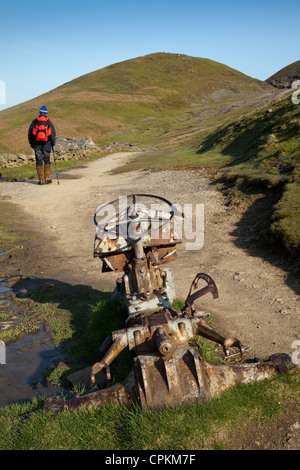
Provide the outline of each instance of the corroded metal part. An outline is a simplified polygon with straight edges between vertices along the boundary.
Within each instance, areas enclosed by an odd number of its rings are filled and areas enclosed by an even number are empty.
[[[182,310],[186,312],[186,314],[191,315],[193,314],[194,310],[193,306],[195,301],[207,293],[211,293],[214,299],[218,297],[218,290],[216,285],[214,281],[208,274],[204,273],[198,273],[194,279],[191,285],[189,293],[186,299],[185,304]],[[203,279],[208,285],[201,289],[197,290],[199,279]],[[194,293],[193,290],[196,290]]]
[[[134,360],[133,370],[123,382],[104,389],[81,396],[76,395],[69,400],[58,397],[45,400],[42,411],[58,412],[68,410],[89,410],[96,409],[104,405],[124,406],[128,407],[135,403],[139,403],[145,411],[185,405],[189,403],[204,403],[218,397],[227,390],[237,384],[248,384],[272,378],[278,374],[300,372],[299,368],[294,365],[287,354],[277,354],[270,356],[269,361],[234,365],[212,365],[203,359],[195,347],[177,347],[171,354],[140,354]]]
[[[203,359],[195,348],[189,347],[177,348],[173,356],[165,358],[152,354],[138,356],[135,360],[134,367],[140,402],[144,409],[157,409],[167,406],[174,407],[193,402],[208,402],[219,396],[229,388],[237,384],[245,384],[270,378],[279,373],[278,367],[275,362],[235,365],[211,365]],[[280,355],[280,361],[283,366],[290,358]]]
[[[136,317],[132,320],[133,325],[121,330],[116,331],[112,333],[113,343],[103,359],[92,367],[92,381],[94,382],[96,373],[109,366],[122,350],[127,346],[137,354],[152,353],[158,352],[163,356],[175,353],[176,348],[184,346],[197,334],[216,342],[222,345],[226,355],[229,355],[229,347],[237,347],[242,354],[244,349],[239,340],[235,338],[227,338],[208,326],[205,320],[206,316],[205,312],[194,314],[194,317],[187,317],[167,308],[160,311],[156,311],[146,316]]]
[[[91,379],[92,383],[96,382],[95,381],[95,374],[105,368],[108,376],[107,378],[110,379],[110,373],[109,366],[111,363],[117,356],[128,344],[128,339],[125,331],[122,335],[121,331],[118,336],[117,336],[109,350],[106,354],[104,358],[99,362],[94,364],[92,368]]]
[[[46,399],[41,410],[45,412],[50,411],[55,413],[68,410],[92,410],[104,405],[129,406],[136,400],[135,393],[135,381],[133,373],[130,373],[124,381],[107,388],[81,396],[76,393],[70,400],[66,400],[62,397],[55,397]]]

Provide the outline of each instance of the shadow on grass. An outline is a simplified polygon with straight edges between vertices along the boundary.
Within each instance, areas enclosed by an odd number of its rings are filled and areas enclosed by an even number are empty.
[[[299,133],[299,123],[297,119],[299,115],[299,109],[293,105],[289,97],[284,102],[280,103],[273,107],[271,112],[264,110],[252,116],[247,116],[238,121],[217,129],[208,135],[203,141],[196,154],[204,154],[220,146],[221,153],[225,156],[230,155],[231,161],[225,166],[232,167],[238,164],[249,162],[251,161],[260,164],[260,159],[257,154],[261,150],[267,150],[265,157],[266,160],[265,165],[267,171],[279,162],[278,169],[279,173],[283,170],[285,174],[291,174],[293,170],[293,166],[289,159],[289,152],[280,154],[279,150],[281,142],[288,142],[296,138]],[[274,163],[269,165],[270,158],[274,156]]]
[[[99,348],[107,337],[114,331],[123,328],[126,315],[117,300],[112,298],[112,293],[100,291],[84,285],[73,285],[53,279],[26,278],[16,282],[13,286],[14,291],[23,292],[22,297],[27,297],[34,301],[36,309],[42,313],[42,317],[45,327],[55,346],[59,348],[66,355],[69,368],[61,374],[61,383],[68,383],[64,380],[70,374],[93,364],[101,359],[105,353],[99,352]],[[124,379],[130,371],[131,367],[130,353],[125,349],[111,366],[113,381],[118,381]]]
[[[259,257],[263,259],[274,266],[279,268],[286,272],[286,276],[285,283],[298,295],[300,294],[299,271],[299,257],[297,253],[293,253],[284,247],[282,240],[274,235],[271,228],[274,218],[274,213],[275,207],[282,196],[284,185],[278,185],[271,188],[265,188],[259,184],[251,184],[244,180],[240,183],[225,180],[221,178],[213,182],[212,185],[221,185],[223,192],[228,199],[228,205],[242,202],[246,203],[247,209],[242,214],[238,222],[230,233],[234,238],[234,243],[240,248],[247,252],[250,256]]]
[[[270,125],[264,125],[264,119],[256,121],[252,128],[247,127],[243,128],[243,123],[230,124],[220,129],[218,129],[207,136],[202,143],[197,153],[201,155],[211,150],[216,146],[221,145],[222,147],[221,153],[225,156],[230,155],[232,159],[226,166],[231,167],[246,161],[256,156],[258,146],[266,142],[268,134],[270,131]],[[266,127],[265,134],[261,134],[262,127]]]

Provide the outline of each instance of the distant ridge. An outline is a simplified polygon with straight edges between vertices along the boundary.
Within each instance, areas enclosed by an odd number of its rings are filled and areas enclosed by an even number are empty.
[[[267,79],[266,82],[275,87],[282,89],[287,88],[291,88],[293,82],[300,79],[300,60],[285,67]]]

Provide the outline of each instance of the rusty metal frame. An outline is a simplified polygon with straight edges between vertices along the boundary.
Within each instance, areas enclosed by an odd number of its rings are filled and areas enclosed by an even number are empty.
[[[110,366],[123,349],[127,347],[136,353],[131,373],[122,383],[82,396],[75,395],[70,401],[59,398],[45,400],[44,410],[60,411],[65,409],[94,408],[106,403],[129,406],[133,402],[139,402],[144,410],[161,408],[165,406],[177,406],[193,402],[205,402],[213,399],[235,384],[269,379],[280,373],[292,373],[300,369],[293,364],[288,354],[278,354],[271,356],[267,362],[257,361],[235,365],[222,364],[212,365],[203,359],[196,348],[189,344],[196,334],[221,345],[226,358],[230,353],[230,348],[237,348],[242,357],[245,349],[239,339],[232,337],[226,337],[209,326],[206,321],[209,313],[196,310],[194,303],[209,292],[215,300],[218,296],[218,289],[213,279],[207,273],[198,273],[193,280],[183,308],[178,313],[171,305],[175,294],[172,290],[173,276],[171,269],[160,266],[176,260],[176,244],[180,242],[173,235],[168,239],[161,237],[157,240],[140,237],[135,240],[102,239],[95,238],[95,249],[94,256],[102,260],[105,271],[123,272],[123,276],[117,280],[115,293],[127,308],[128,314],[125,328],[112,332],[112,343],[103,358],[91,367],[91,382],[95,382],[95,374],[105,370],[107,379],[111,380]],[[128,212],[133,216],[129,223],[137,223],[137,208],[134,197],[134,206]],[[199,288],[200,281],[206,282],[206,286]]]

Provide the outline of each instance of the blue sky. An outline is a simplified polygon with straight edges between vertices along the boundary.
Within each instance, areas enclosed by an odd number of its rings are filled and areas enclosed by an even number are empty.
[[[296,0],[225,1],[215,0],[208,1],[196,0],[140,0],[80,1],[76,0],[36,2],[5,1],[0,6],[0,110],[4,109],[37,96],[79,76],[114,63],[155,52],[169,52],[207,58],[223,63],[252,77],[264,80],[285,66],[300,59],[300,29],[299,24],[300,2]],[[5,105],[2,100],[4,83],[5,85]]]

